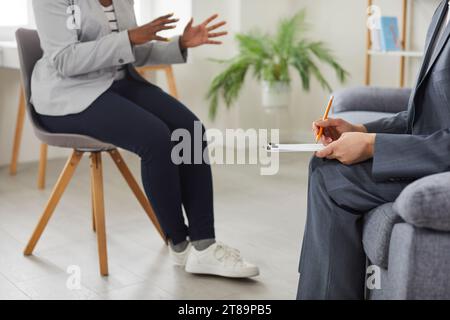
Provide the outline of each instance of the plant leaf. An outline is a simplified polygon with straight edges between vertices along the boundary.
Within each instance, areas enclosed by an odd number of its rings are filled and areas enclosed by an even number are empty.
[[[236,39],[240,53],[230,60],[210,60],[215,62],[227,65],[224,71],[215,77],[210,86],[207,97],[210,102],[209,113],[211,120],[216,117],[220,99],[224,100],[226,107],[229,108],[237,100],[245,80],[247,73],[251,70],[254,77],[258,80],[265,80],[271,83],[280,82],[290,83],[291,79],[290,69],[294,69],[299,74],[303,88],[306,92],[310,89],[312,77],[316,78],[324,89],[331,91],[331,86],[319,68],[319,63],[331,66],[340,82],[345,82],[349,74],[336,60],[332,53],[323,42],[312,42],[305,37],[309,27],[306,18],[306,10],[302,10],[293,16],[280,21],[276,34],[273,36],[255,31],[247,34],[237,34]]]
[[[306,21],[306,11],[307,10],[303,9],[296,14],[290,18],[281,20],[278,29],[277,34],[274,41],[275,51],[279,54],[281,59],[288,59],[291,54],[296,42],[301,34],[305,32],[308,28]]]
[[[350,74],[339,64],[338,64],[332,54],[331,50],[326,47],[323,42],[312,42],[309,46],[312,53],[321,61],[329,65],[335,70],[337,77],[341,82],[345,82]]]
[[[251,60],[246,58],[241,58],[239,59],[234,59],[230,65],[220,74],[214,78],[208,92],[207,97],[210,102],[209,114],[211,119],[214,119],[217,113],[220,96],[224,99],[227,109],[237,100],[245,80],[245,77],[251,65]]]

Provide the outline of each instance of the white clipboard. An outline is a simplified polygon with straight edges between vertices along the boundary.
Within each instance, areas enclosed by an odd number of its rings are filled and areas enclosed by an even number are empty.
[[[271,153],[295,153],[306,152],[304,153],[311,152],[315,152],[323,150],[326,147],[322,144],[272,144],[272,143],[267,146],[266,150]]]

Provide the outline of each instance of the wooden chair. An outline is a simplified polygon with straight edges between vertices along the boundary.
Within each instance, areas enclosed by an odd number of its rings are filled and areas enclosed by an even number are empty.
[[[22,85],[20,88],[18,109],[14,139],[10,167],[10,175],[16,175],[17,173],[18,163],[25,117],[26,111],[25,93]],[[138,72],[144,77],[150,72],[164,71],[166,75],[168,83],[168,91],[174,98],[178,99],[178,93],[173,69],[171,65],[157,65],[138,68]],[[47,156],[48,152],[48,145],[44,143],[41,143],[40,150],[40,155],[37,186],[40,190],[45,189],[46,181]]]
[[[9,171],[12,176],[17,174],[18,163],[21,144],[26,111],[25,94],[22,86],[20,86],[19,93],[19,100],[17,117],[16,122],[15,132],[13,144],[12,154]],[[38,180],[37,184],[39,189],[45,189],[45,184],[47,160],[48,145],[41,143],[40,150],[40,158],[39,165]]]
[[[168,87],[168,91],[174,98],[178,99],[179,97],[174,74],[172,65],[156,65],[152,66],[147,66],[138,68],[137,71],[145,78],[148,73],[151,72],[156,72],[161,71],[165,72],[167,80]]]
[[[106,239],[103,185],[102,154],[106,152],[110,155],[136,197],[166,244],[167,240],[149,201],[141,189],[115,146],[99,141],[87,136],[68,134],[54,134],[47,131],[39,125],[36,114],[30,100],[30,82],[32,71],[36,63],[43,55],[37,31],[25,29],[19,29],[16,33],[23,84],[26,100],[25,104],[33,126],[36,136],[46,145],[64,148],[69,148],[73,150],[72,154],[68,160],[54,188],[43,214],[30,239],[23,253],[27,256],[32,254],[36,245],[44,231],[56,207],[71,179],[80,161],[85,153],[90,153],[91,171],[91,187],[93,206],[93,227],[97,234],[100,271],[101,275],[108,276],[107,246]]]

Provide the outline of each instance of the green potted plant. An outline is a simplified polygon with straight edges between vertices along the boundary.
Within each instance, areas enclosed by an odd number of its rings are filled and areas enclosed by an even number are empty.
[[[228,109],[237,99],[242,89],[247,74],[250,70],[256,79],[262,82],[262,93],[263,107],[270,108],[288,106],[291,94],[291,71],[294,70],[299,74],[304,91],[309,91],[311,78],[315,78],[324,89],[331,91],[331,86],[320,70],[318,63],[327,64],[335,70],[338,80],[343,83],[349,75],[335,59],[332,53],[323,42],[309,40],[306,36],[308,29],[305,10],[301,10],[291,18],[282,20],[275,35],[265,34],[258,32],[252,32],[248,34],[237,34],[236,39],[239,46],[239,54],[228,60],[212,60],[226,65],[226,69],[213,79],[207,97],[210,103],[209,113],[212,119],[216,118],[220,97],[224,100]]]

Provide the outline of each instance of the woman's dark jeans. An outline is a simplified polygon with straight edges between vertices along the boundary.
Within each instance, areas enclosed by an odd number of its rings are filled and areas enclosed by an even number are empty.
[[[191,135],[192,153],[194,149],[194,134],[195,122],[199,121],[196,116],[181,103],[154,85],[135,80],[128,76],[127,78],[116,82],[87,109],[81,113],[64,116],[40,116],[41,125],[53,133],[62,133],[86,135],[132,152],[140,156],[143,185],[163,229],[174,244],[182,243],[188,236],[193,241],[214,238],[213,185],[210,165],[203,161],[199,164],[174,164],[171,155],[174,144],[171,140],[172,132],[177,129],[187,129]],[[185,224],[182,208],[183,206],[187,216],[189,227]],[[203,150],[208,147],[201,137],[195,137],[202,140]]]

